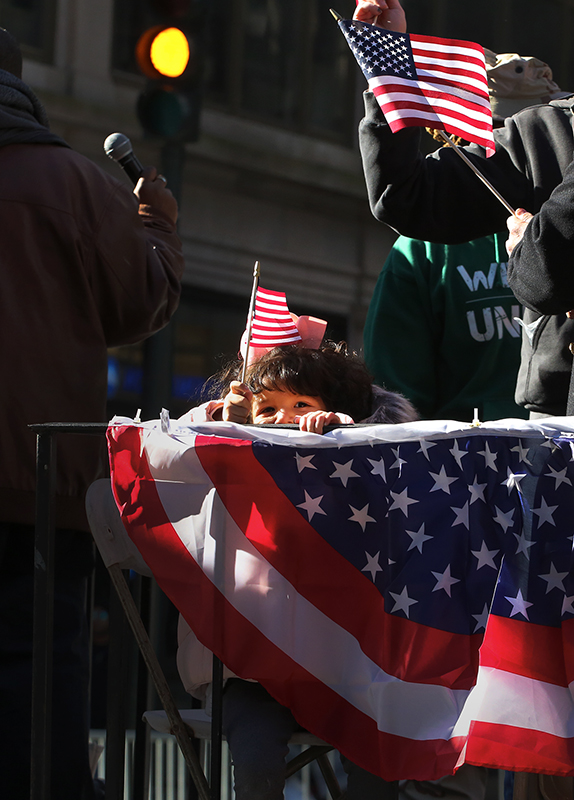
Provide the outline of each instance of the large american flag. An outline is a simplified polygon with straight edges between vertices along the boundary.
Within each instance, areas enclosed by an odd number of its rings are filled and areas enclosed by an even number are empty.
[[[461,763],[562,775],[574,775],[574,577],[572,557],[574,526],[574,428],[567,419],[540,424],[509,420],[478,427],[442,422],[340,428],[323,435],[219,422],[181,427],[114,419],[108,433],[114,493],[127,530],[164,589],[202,642],[239,676],[258,680],[308,728],[362,767],[387,779],[434,779],[452,772]]]
[[[482,47],[472,42],[388,31],[356,20],[340,20],[339,24],[379,104],[392,131],[411,126],[420,126],[443,130],[484,147],[488,156],[494,153],[495,148],[492,130],[492,116],[489,99],[484,52]]]

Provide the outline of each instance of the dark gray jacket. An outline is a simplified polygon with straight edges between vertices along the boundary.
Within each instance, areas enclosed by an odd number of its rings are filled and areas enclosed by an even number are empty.
[[[534,353],[540,350],[547,352],[552,351],[558,362],[554,367],[562,382],[556,388],[562,394],[568,390],[565,379],[568,365],[573,363],[569,345],[574,341],[574,321],[566,318],[566,312],[574,309],[574,161],[566,171],[563,180],[556,188],[526,229],[522,240],[515,248],[508,264],[508,280],[517,298],[531,310],[528,314],[530,329],[526,328],[527,340],[523,346],[528,347],[530,342]],[[574,413],[574,381],[569,391],[569,413]],[[561,350],[556,349],[556,342],[561,342]]]

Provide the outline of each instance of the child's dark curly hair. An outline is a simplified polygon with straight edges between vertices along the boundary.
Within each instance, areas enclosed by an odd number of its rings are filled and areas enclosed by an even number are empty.
[[[318,350],[293,345],[274,348],[247,369],[246,382],[255,394],[263,390],[285,390],[312,397],[320,397],[328,410],[348,414],[357,422],[370,416],[373,403],[372,378],[363,360],[355,353],[348,350],[346,344],[325,341]],[[241,380],[243,361],[238,361],[231,364],[216,376],[210,388],[210,396],[221,397],[227,394],[231,380]]]

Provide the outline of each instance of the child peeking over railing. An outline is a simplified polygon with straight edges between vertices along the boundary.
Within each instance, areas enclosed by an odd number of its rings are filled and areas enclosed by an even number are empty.
[[[362,359],[342,342],[337,344],[327,341],[315,349],[298,344],[272,348],[247,368],[245,382],[239,380],[244,366],[242,360],[235,361],[213,379],[210,392],[218,398],[191,410],[180,421],[228,421],[237,423],[272,424],[298,424],[302,431],[322,433],[325,425],[358,422],[398,424],[418,419],[417,412],[408,400],[398,393],[388,391],[372,384],[372,379]]]

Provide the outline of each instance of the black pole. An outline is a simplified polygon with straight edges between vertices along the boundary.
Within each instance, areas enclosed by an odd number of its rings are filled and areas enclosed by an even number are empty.
[[[143,714],[148,708],[147,704],[149,683],[148,672],[142,655],[138,648],[137,665],[136,712],[133,769],[133,785],[132,800],[147,800],[149,792],[150,728],[143,718]],[[151,578],[137,574],[134,580],[135,588],[135,600],[144,626],[149,632],[151,612]]]
[[[56,482],[57,450],[55,434],[60,433],[80,433],[103,435],[108,425],[101,423],[43,423],[29,426],[36,435],[36,514],[34,552],[34,588],[33,611],[31,737],[30,794],[31,800],[50,800],[52,709],[53,638],[54,617],[55,527],[54,505]]]
[[[167,181],[167,185],[179,205],[181,205],[183,178],[186,151],[185,150],[185,143],[181,141],[167,140],[162,147],[161,154],[162,164],[161,168],[163,174]]]
[[[144,354],[142,400],[143,419],[158,418],[162,408],[169,408],[172,392],[174,336],[173,324],[169,323],[166,327],[146,340],[144,344]],[[169,188],[179,205],[181,201],[181,192],[185,162],[185,142],[166,140],[161,151],[161,172],[166,179]]]
[[[109,615],[108,677],[107,686],[106,740],[105,763],[105,800],[118,800],[124,796],[125,752],[125,742],[128,695],[126,688],[128,680],[129,648],[132,642],[129,633],[129,627],[120,601],[114,588],[110,586]]]
[[[50,800],[52,692],[54,586],[54,515],[56,443],[50,431],[37,434],[37,465],[36,516],[34,562],[33,646],[31,739],[31,800]]]
[[[220,800],[221,794],[222,756],[222,742],[223,738],[222,729],[222,704],[223,682],[223,664],[219,658],[213,655],[212,682],[212,717],[211,740],[210,779],[211,796],[212,800]]]

